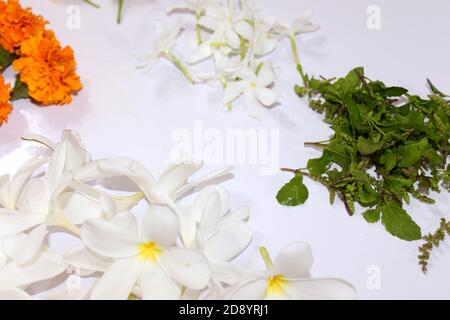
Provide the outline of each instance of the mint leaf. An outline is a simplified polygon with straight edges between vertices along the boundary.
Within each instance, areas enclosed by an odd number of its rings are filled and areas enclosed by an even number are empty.
[[[296,175],[293,179],[282,187],[279,191],[276,197],[278,202],[283,205],[288,206],[296,206],[302,204],[307,200],[309,195],[307,187],[303,184],[303,175]]]
[[[387,200],[381,207],[382,213],[382,222],[388,232],[397,237],[403,240],[410,241],[417,240],[421,239],[421,230],[419,226],[415,223],[405,210],[397,203],[391,200]]]

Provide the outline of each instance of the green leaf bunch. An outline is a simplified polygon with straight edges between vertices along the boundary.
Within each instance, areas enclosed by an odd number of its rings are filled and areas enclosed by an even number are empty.
[[[305,169],[282,169],[296,174],[295,178],[283,187],[276,197],[280,205],[301,205],[308,197],[307,189],[300,177],[306,176],[326,187],[330,195],[330,202],[334,203],[336,196],[343,202],[349,215],[354,215],[359,207],[363,208],[362,215],[368,223],[381,222],[389,233],[401,239],[409,241],[421,239],[421,230],[404,208],[404,204],[409,204],[411,197],[426,203],[435,203],[430,195],[431,191],[449,190],[450,167],[449,163],[450,113],[450,104],[449,97],[441,92],[429,81],[430,93],[426,98],[411,94],[407,89],[395,86],[388,86],[380,81],[372,81],[365,76],[363,67],[352,69],[345,77],[337,79],[315,78],[305,77],[303,86],[295,86],[295,92],[301,97],[308,96],[310,108],[324,115],[324,122],[328,124],[335,133],[325,142],[306,142],[305,145],[317,148],[323,152],[319,158],[310,159]]]

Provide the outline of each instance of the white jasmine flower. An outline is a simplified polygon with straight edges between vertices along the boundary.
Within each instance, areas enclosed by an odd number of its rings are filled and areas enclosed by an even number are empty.
[[[157,21],[155,25],[156,35],[154,42],[154,51],[149,55],[139,60],[145,61],[143,65],[138,66],[138,68],[151,68],[155,64],[159,57],[164,56],[173,62],[183,73],[188,80],[193,84],[194,81],[191,75],[180,60],[172,53],[172,51],[176,44],[176,39],[180,33],[182,29],[180,25],[176,24],[171,27],[164,25],[161,21]]]
[[[266,270],[262,272],[244,276],[234,287],[230,289],[229,298],[234,299],[293,299],[297,300],[312,299],[354,299],[356,295],[353,287],[347,283],[339,279],[328,278],[322,279],[311,279],[309,275],[309,271],[312,265],[312,254],[308,245],[304,243],[292,243],[281,250],[273,264],[267,251],[263,246],[261,249],[261,254],[266,266]]]
[[[257,73],[248,68],[237,72],[234,77],[239,79],[233,82],[229,82],[227,87],[225,90],[225,103],[229,103],[237,99],[240,95],[244,95],[245,104],[248,114],[252,116],[257,117],[259,114],[258,104],[260,103],[265,106],[271,106],[276,102],[277,98],[276,94],[272,89],[268,88],[274,81],[274,77],[272,69],[268,65],[263,65]]]
[[[115,260],[95,285],[91,294],[91,299],[126,299],[138,282],[142,290],[142,299],[179,299],[182,286],[192,289],[201,290],[208,284],[211,274],[206,258],[198,250],[176,247],[176,240],[179,234],[178,221],[175,214],[166,207],[158,206],[150,206],[139,228],[135,217],[129,213],[124,213],[117,215],[108,222],[101,219],[89,219],[83,225],[81,231],[81,237],[87,247],[98,255]]]
[[[177,10],[185,10],[193,12],[196,16],[201,16],[210,5],[218,1],[216,0],[185,0],[181,2],[180,2],[169,7],[168,11],[166,12],[170,13]]]

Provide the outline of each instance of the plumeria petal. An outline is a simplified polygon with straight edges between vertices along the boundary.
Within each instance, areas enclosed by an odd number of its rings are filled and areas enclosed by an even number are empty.
[[[229,261],[239,255],[245,250],[252,240],[252,233],[246,223],[231,221],[222,226],[218,232],[205,242],[204,253],[210,258],[219,261]]]
[[[145,300],[174,300],[179,299],[181,290],[178,286],[164,271],[158,264],[154,263],[148,263],[146,266],[140,279],[140,283],[142,288],[142,298]]]
[[[290,244],[281,250],[275,260],[274,265],[274,274],[281,274],[285,277],[290,278],[304,278],[309,276],[309,271],[311,268],[313,263],[313,259],[311,250],[308,244],[301,242],[295,242]]]
[[[179,223],[176,214],[172,210],[165,206],[155,205],[150,205],[142,220],[141,231],[141,241],[153,241],[162,246],[168,247],[174,244],[179,234]]]
[[[90,298],[94,300],[126,300],[142,273],[145,266],[146,265],[137,259],[137,258],[134,257],[126,259],[121,259],[114,262],[105,272],[95,285],[91,293]]]
[[[324,300],[337,299],[341,300],[356,299],[356,294],[355,289],[349,284],[339,279],[307,279],[303,280],[292,280],[283,288],[293,299]]]
[[[260,300],[264,298],[267,287],[267,278],[261,277],[249,276],[251,277],[246,277],[242,279],[235,285],[236,289],[232,290],[229,298],[233,300]]]
[[[3,246],[4,252],[20,266],[27,264],[39,254],[40,255],[43,244],[44,239],[47,233],[46,226],[44,225],[40,225],[34,229],[27,235],[23,234],[13,235],[8,237],[4,239]]]
[[[0,237],[4,237],[10,235],[19,233],[24,231],[30,228],[43,223],[46,221],[46,216],[41,214],[20,211],[0,208]]]
[[[136,226],[135,217],[129,213],[124,213],[115,217],[116,223],[97,218],[88,220],[81,226],[81,238],[87,247],[98,254],[106,257],[115,258],[124,258],[134,256],[138,254],[139,241],[137,232],[135,233]],[[124,226],[128,226],[129,228],[124,228]]]
[[[206,258],[199,252],[193,249],[171,248],[165,252],[159,259],[162,266],[175,281],[182,285],[192,289],[203,289],[209,282],[211,275],[211,271]]]

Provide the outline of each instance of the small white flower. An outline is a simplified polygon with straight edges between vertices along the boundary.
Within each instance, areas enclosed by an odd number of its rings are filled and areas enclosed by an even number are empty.
[[[286,26],[282,24],[276,23],[273,29],[276,33],[289,37],[294,37],[300,34],[309,33],[316,31],[321,27],[319,25],[315,24],[311,21],[313,15],[312,11],[307,11],[300,16],[296,19],[294,21],[290,26]]]
[[[216,0],[184,0],[184,1],[171,6],[166,12],[170,13],[177,10],[187,10],[193,12],[198,17],[200,17],[210,5],[218,1]]]
[[[260,69],[258,74],[249,68],[237,72],[235,76],[238,80],[233,82],[229,82],[227,87],[225,90],[225,103],[230,103],[242,95],[244,96],[245,104],[248,114],[255,117],[259,117],[259,103],[265,106],[272,106],[277,100],[276,94],[272,89],[268,88],[274,81],[274,77],[272,69],[268,65],[263,65]]]
[[[304,243],[292,243],[280,251],[274,263],[273,264],[265,248],[261,248],[261,254],[266,265],[265,271],[244,276],[235,286],[230,289],[229,298],[234,299],[292,299],[296,300],[315,299],[354,299],[356,296],[354,288],[343,280],[330,278],[318,279],[311,279],[309,275],[309,271],[312,265],[312,254],[309,246]]]
[[[172,51],[176,44],[176,40],[180,33],[182,29],[180,25],[176,24],[171,27],[164,25],[161,21],[157,21],[155,27],[156,31],[154,43],[154,49],[152,53],[145,57],[139,59],[145,63],[137,67],[140,68],[151,68],[162,55],[167,58],[173,63],[180,69],[188,80],[192,83],[195,83],[191,75],[183,64],[172,52]]]

